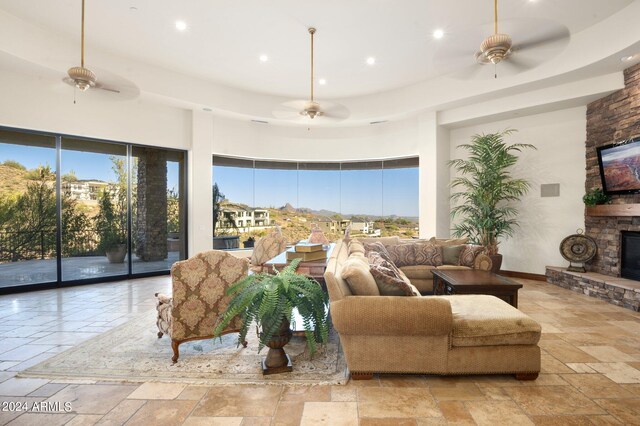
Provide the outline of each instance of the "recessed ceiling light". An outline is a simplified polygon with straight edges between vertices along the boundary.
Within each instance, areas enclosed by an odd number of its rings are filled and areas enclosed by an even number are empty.
[[[626,62],[633,60],[635,57],[635,55],[627,55],[629,56],[625,56],[621,58],[621,61]]]
[[[179,20],[175,22],[175,25],[176,29],[180,31],[184,31],[187,29],[187,25],[186,22]]]
[[[377,60],[373,57],[369,57],[366,59],[366,63],[369,65],[374,65],[376,61]]]
[[[322,78],[320,79],[319,79],[318,83],[321,85],[326,85],[327,82],[326,79]]]
[[[267,62],[269,58],[268,57],[266,54],[263,54],[259,56],[259,60],[262,62]]]
[[[433,36],[435,39],[439,39],[443,38],[444,34],[444,31],[441,29],[437,29],[433,32]]]

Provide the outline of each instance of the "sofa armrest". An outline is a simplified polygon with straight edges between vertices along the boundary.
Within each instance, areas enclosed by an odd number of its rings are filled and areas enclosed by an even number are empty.
[[[437,336],[450,334],[452,327],[452,313],[449,301],[435,297],[381,296],[350,296],[331,303],[331,316],[333,324],[338,333],[345,335],[428,335]]]

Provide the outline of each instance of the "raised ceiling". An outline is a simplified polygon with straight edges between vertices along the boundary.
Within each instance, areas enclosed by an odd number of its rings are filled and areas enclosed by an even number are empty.
[[[91,66],[101,54],[100,67],[110,69],[110,63],[104,57],[116,57],[134,64],[142,64],[247,92],[286,99],[303,99],[308,95],[309,47],[307,27],[316,26],[316,77],[326,79],[327,84],[317,87],[316,94],[319,99],[342,100],[387,93],[440,78],[481,79],[494,72],[478,74],[473,55],[483,38],[492,30],[493,0],[330,0],[315,2],[297,0],[189,1],[161,0],[87,0],[87,67]],[[500,23],[513,36],[514,44],[535,36],[543,37],[564,30],[568,36],[565,41],[550,48],[530,51],[531,69],[562,55],[572,39],[581,33],[589,31],[632,4],[632,0],[500,0]],[[63,53],[42,59],[46,66],[64,71],[78,61],[68,54],[79,47],[80,0],[0,0],[0,11],[39,28],[67,47]],[[133,71],[128,77],[145,92],[149,90]],[[186,22],[188,29],[182,32],[176,30],[175,23],[178,19]],[[444,29],[444,37],[437,41],[432,35],[435,29]],[[612,62],[608,70],[598,72],[620,70],[624,65]],[[185,103],[207,105],[206,101],[184,99]],[[367,57],[376,57],[373,67],[366,64]],[[250,111],[246,114],[255,117],[269,114]],[[268,55],[269,61],[260,62],[259,55]],[[13,44],[10,49],[13,55],[20,50]],[[112,71],[119,73],[122,69],[114,65]],[[25,59],[37,63],[33,56]],[[505,65],[504,76],[510,75]],[[20,40],[26,45],[34,41]]]

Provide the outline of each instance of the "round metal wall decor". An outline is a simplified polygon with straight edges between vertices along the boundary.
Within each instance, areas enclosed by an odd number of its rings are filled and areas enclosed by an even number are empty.
[[[582,263],[590,261],[597,254],[597,245],[594,239],[583,234],[583,230],[579,229],[576,234],[573,234],[563,239],[560,245],[560,252],[563,257],[571,263],[577,262]],[[576,267],[574,265],[570,265],[569,271]],[[585,268],[579,268],[581,272]]]

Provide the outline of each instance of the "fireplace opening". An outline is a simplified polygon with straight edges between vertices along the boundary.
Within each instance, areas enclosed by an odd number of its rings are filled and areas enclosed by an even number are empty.
[[[640,232],[622,231],[621,258],[621,277],[640,281]]]

